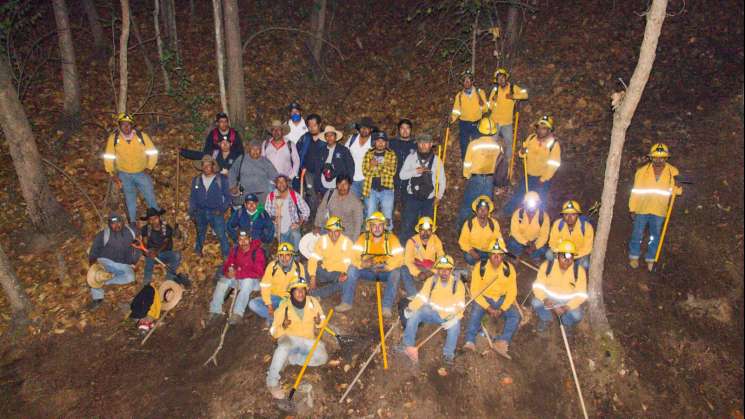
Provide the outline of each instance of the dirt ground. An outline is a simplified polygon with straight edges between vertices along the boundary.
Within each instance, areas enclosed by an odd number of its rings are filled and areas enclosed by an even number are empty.
[[[671,4],[658,49],[657,61],[628,135],[605,270],[605,302],[612,328],[622,351],[622,363],[611,368],[584,326],[570,339],[589,412],[594,417],[743,417],[743,4],[727,0],[714,9],[708,4]],[[229,331],[216,365],[202,366],[218,344],[221,327],[204,327],[219,250],[211,238],[201,261],[192,254],[193,232],[180,244],[186,258],[183,268],[196,283],[145,346],[119,306],[129,303],[139,284],[108,290],[106,305],[92,316],[82,308],[89,298],[84,278],[86,249],[98,226],[90,206],[58,175],[51,180],[80,235],[40,240],[29,234],[10,158],[3,144],[0,169],[0,238],[36,308],[27,339],[0,345],[0,403],[4,417],[283,417],[265,390],[264,381],[274,344],[256,316]],[[331,364],[308,370],[304,381],[311,384],[314,406],[302,415],[322,417],[579,417],[581,413],[559,329],[538,337],[530,323],[519,330],[511,347],[513,361],[504,360],[481,345],[479,353],[459,353],[454,366],[441,370],[442,335],[423,348],[419,367],[413,367],[397,350],[400,328],[389,339],[389,369],[377,357],[344,403],[337,402],[378,340],[373,286],[361,285],[352,314],[334,314],[333,327],[356,338],[353,344],[338,347],[328,340]],[[447,75],[461,72],[432,53],[438,18],[405,23],[415,2],[370,4],[353,0],[336,10],[330,35],[345,57],[326,51],[328,80],[318,83],[308,74],[307,53],[300,39],[276,31],[257,37],[244,53],[251,125],[279,117],[281,108],[295,98],[339,128],[364,115],[371,115],[390,134],[400,116],[415,119],[415,131],[431,131],[438,137],[458,84]],[[644,2],[580,2],[573,7],[555,4],[528,17],[520,54],[510,67],[517,83],[528,87],[532,99],[521,110],[521,121],[531,121],[548,112],[556,118],[564,159],[552,187],[550,215],[565,198],[578,199],[586,208],[600,197],[612,117],[609,97],[633,72],[644,27]],[[61,100],[57,68],[45,70],[24,104],[34,127],[40,149],[79,181],[97,204],[105,202],[105,177],[98,157],[112,104],[106,64],[81,58],[87,65],[83,74],[85,125],[60,152],[53,147],[61,134],[52,128]],[[626,205],[634,171],[651,144],[660,140],[672,146],[672,162],[690,182],[676,204],[661,263],[656,273],[628,268],[626,247],[631,225]],[[160,203],[173,208],[176,147],[202,143],[183,102],[162,95],[151,98],[138,121],[156,135],[162,157],[154,176]],[[210,4],[197,2],[199,19],[179,28],[191,89],[214,100],[198,107],[198,116],[209,121],[217,106]],[[304,24],[306,17],[287,3],[241,2],[243,38],[263,27]],[[448,196],[440,208],[440,237],[462,265],[453,224],[463,189],[457,140],[448,152]],[[148,92],[148,75],[139,49],[130,52],[130,98],[138,104]],[[495,62],[485,41],[476,68],[482,87],[488,83]],[[527,294],[535,274],[519,266],[519,299]],[[181,202],[194,171],[186,165],[181,176]],[[0,330],[6,330],[9,308],[0,299]],[[299,368],[291,366],[283,372],[283,383],[290,385]],[[338,296],[321,301],[326,311],[338,303]],[[79,58],[93,53],[79,41]],[[181,213],[176,220],[183,226],[190,225]],[[520,129],[522,137],[530,131],[527,122]],[[182,9],[183,22],[188,22],[188,8]],[[151,21],[144,13],[137,22]],[[510,220],[501,219],[504,232]]]

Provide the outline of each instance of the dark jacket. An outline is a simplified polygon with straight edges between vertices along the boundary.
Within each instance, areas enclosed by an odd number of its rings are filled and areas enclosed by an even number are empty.
[[[394,137],[389,143],[389,148],[395,152],[397,157],[397,163],[396,174],[395,178],[398,182],[399,178],[398,175],[400,172],[404,162],[409,154],[417,151],[417,146],[415,141],[412,136],[408,141],[401,140],[400,137]]]
[[[248,231],[253,239],[257,239],[265,243],[271,243],[274,237],[275,230],[273,222],[265,210],[258,210],[253,215],[253,216],[248,213],[245,207],[241,207],[237,217],[232,217],[230,227]]]
[[[244,147],[239,133],[234,128],[229,128],[228,135],[226,136],[221,135],[217,127],[215,127],[207,134],[202,151],[186,149],[181,149],[180,152],[181,157],[192,160],[200,160],[205,155],[213,155],[214,151],[219,150],[219,143],[222,137],[227,137],[229,141],[232,139],[231,144],[231,154],[235,153],[237,157],[244,153]]]
[[[296,146],[300,160],[300,168],[306,170],[314,175],[319,171],[322,163],[320,159],[322,151],[326,146],[326,142],[320,139],[314,142],[312,134],[307,132],[297,142]]]
[[[119,232],[114,232],[108,227],[98,233],[95,237],[89,253],[89,262],[93,263],[99,258],[106,258],[118,263],[132,265],[136,263],[141,255],[141,251],[130,246],[135,238],[135,233],[130,227],[125,225]]]
[[[336,143],[331,162],[333,169],[333,174],[335,178],[342,176],[353,178],[355,171],[354,161],[348,148],[342,144]],[[323,166],[328,156],[329,150],[327,146],[324,146],[320,155],[318,172],[314,175],[314,185],[316,185],[316,192],[325,194],[326,190],[323,186],[321,179]]]
[[[262,248],[260,241],[252,238],[249,250],[243,253],[238,245],[234,246],[230,251],[226,260],[223,266],[223,274],[227,276],[229,268],[232,264],[235,269],[235,279],[238,280],[250,278],[253,279],[262,279],[266,265],[266,257]]]
[[[207,190],[202,179],[201,173],[193,178],[191,184],[191,189],[188,213],[193,216],[199,211],[207,211],[224,213],[230,205],[232,198],[229,189],[229,183],[227,177],[221,174],[217,174]]]
[[[215,160],[219,167],[220,171],[225,170],[229,171],[233,163],[243,154],[235,150],[231,150],[225,159],[219,149],[212,153]]]

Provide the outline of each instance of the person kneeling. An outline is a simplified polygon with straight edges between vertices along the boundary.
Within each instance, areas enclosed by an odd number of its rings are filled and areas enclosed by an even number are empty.
[[[351,263],[351,254],[353,243],[349,238],[343,235],[344,228],[341,217],[331,216],[324,225],[328,233],[320,237],[317,241],[313,252],[308,260],[308,271],[310,279],[310,286],[312,295],[321,298],[329,297],[342,289],[344,283],[347,279],[348,270]]]
[[[532,306],[540,320],[537,327],[537,332],[545,332],[553,319],[553,314],[559,317],[562,324],[569,328],[580,322],[584,314],[581,305],[588,299],[586,271],[576,257],[577,251],[573,242],[566,240],[559,244],[555,250],[558,255],[558,267],[554,266],[556,260],[546,261],[540,266],[538,275],[532,287],[534,296]]]
[[[461,281],[455,278],[452,274],[454,267],[453,258],[446,255],[438,259],[434,267],[436,274],[426,280],[422,288],[415,298],[403,313],[407,320],[403,340],[406,355],[414,362],[418,362],[418,349],[415,345],[416,335],[420,323],[431,323],[441,325],[447,332],[443,353],[445,363],[452,363],[455,355],[455,350],[460,331],[460,320],[465,309],[465,288]]]
[[[221,316],[223,302],[231,287],[237,292],[235,304],[228,320],[230,324],[238,324],[242,319],[252,291],[259,291],[259,278],[263,274],[266,264],[266,258],[259,239],[253,239],[248,231],[239,231],[238,236],[238,244],[230,251],[221,271],[217,273],[219,278],[215,288],[210,306],[210,323]]]
[[[249,308],[255,313],[266,320],[268,326],[269,326],[276,310],[282,299],[288,297],[288,285],[300,279],[306,279],[306,273],[304,267],[295,258],[295,254],[294,245],[284,242],[279,244],[277,251],[277,259],[266,266],[260,285],[261,296],[250,301]]]
[[[513,335],[519,326],[520,314],[515,306],[517,293],[516,272],[514,266],[505,260],[504,256],[507,252],[506,244],[501,238],[493,242],[489,250],[490,255],[488,260],[480,262],[473,270],[471,278],[471,293],[475,298],[476,303],[472,307],[466,333],[464,349],[475,350],[475,338],[481,327],[481,320],[486,312],[494,319],[502,317],[504,321],[504,327],[501,335],[496,338],[493,347],[497,353],[509,359],[508,349]]]
[[[274,399],[284,399],[285,395],[279,384],[280,374],[287,363],[294,365],[303,365],[314,343],[315,329],[320,326],[325,317],[321,306],[317,299],[307,295],[308,283],[303,277],[288,285],[289,298],[284,298],[273,315],[273,322],[269,333],[278,341],[278,345],[274,352],[271,364],[267,373],[266,384]],[[325,364],[328,358],[327,352],[323,342],[319,341],[307,366],[313,367]]]

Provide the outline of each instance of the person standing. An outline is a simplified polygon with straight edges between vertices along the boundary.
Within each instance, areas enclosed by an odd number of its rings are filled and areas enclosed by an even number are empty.
[[[528,100],[528,94],[526,90],[515,84],[510,80],[511,76],[507,69],[503,68],[499,68],[495,71],[494,78],[495,85],[490,93],[489,98],[490,119],[495,125],[497,129],[496,137],[502,137],[505,160],[509,162],[512,155],[513,131],[514,116],[518,100]]]
[[[289,179],[285,176],[280,174],[275,180],[276,190],[268,194],[266,200],[264,207],[268,214],[274,221],[276,225],[275,230],[279,232],[280,242],[286,242],[291,244],[297,249],[301,236],[301,227],[309,218],[310,214],[310,210],[307,204],[300,195],[289,187]]]
[[[287,124],[282,124],[280,121],[276,120],[266,129],[272,136],[265,141],[262,147],[262,155],[270,161],[278,173],[286,176],[291,182],[298,175],[300,164],[300,159],[295,144],[287,139],[286,136],[289,132],[290,128]]]
[[[230,248],[226,232],[224,213],[231,204],[232,198],[227,177],[222,174],[216,173],[217,166],[212,156],[206,155],[201,159],[202,174],[192,178],[189,205],[189,216],[195,220],[197,235],[195,246],[195,253],[201,258],[208,226],[211,226],[219,241],[223,259],[227,256]]]
[[[211,155],[217,158],[215,152],[225,150],[221,143],[226,141],[228,145],[226,155],[231,154],[238,157],[244,153],[244,147],[239,132],[230,126],[229,119],[227,114],[223,112],[218,112],[215,118],[215,127],[211,129],[205,138],[202,151],[180,148],[180,155],[190,160],[200,160],[205,155]]]
[[[394,177],[396,173],[396,156],[394,152],[388,148],[388,138],[385,132],[376,132],[372,134],[373,146],[365,155],[362,168],[364,176],[364,183],[362,193],[365,200],[366,210],[366,214],[372,214],[380,209],[389,223],[388,229],[393,230],[394,181]]]
[[[413,124],[410,119],[404,118],[397,123],[397,136],[390,140],[389,145],[390,149],[396,153],[397,163],[396,176],[394,177],[395,191],[395,209],[403,214],[403,199],[402,195],[407,183],[400,179],[399,175],[406,159],[409,155],[415,153],[417,149],[416,140],[412,134]]]
[[[285,135],[285,139],[295,144],[310,130],[302,116],[302,108],[300,104],[296,102],[291,102],[287,108],[289,112],[289,119],[286,123],[290,130]]]
[[[372,147],[371,134],[378,129],[370,117],[364,117],[354,125],[357,133],[351,136],[345,144],[352,156],[354,162],[355,168],[353,176],[352,192],[356,194],[361,199],[363,199],[363,186],[365,178],[363,170],[363,164],[366,154]]]
[[[256,195],[259,199],[263,203],[267,194],[274,188],[273,181],[278,175],[278,172],[269,160],[261,155],[262,142],[254,140],[249,143],[248,152],[238,158],[231,167],[229,174],[231,193],[233,197],[234,213],[244,202],[246,196],[252,194]]]
[[[323,131],[323,137],[326,142],[321,142],[322,148],[317,162],[318,166],[314,176],[315,191],[320,197],[328,191],[337,187],[337,183],[340,178],[344,177],[353,178],[355,171],[355,162],[348,148],[338,142],[342,137],[342,132],[337,130],[332,126],[328,124]]]
[[[120,113],[117,117],[118,128],[108,138],[103,156],[105,169],[117,186],[121,188],[124,194],[129,224],[135,227],[137,218],[137,191],[141,193],[148,207],[160,210],[155,194],[152,180],[149,174],[156,166],[158,158],[158,152],[148,134],[134,127],[134,119],[130,114]]]
[[[297,141],[296,146],[300,162],[300,174],[305,170],[304,181],[305,183],[304,188],[305,198],[309,203],[312,213],[317,207],[321,192],[318,191],[319,187],[316,182],[319,176],[322,165],[321,155],[326,145],[324,138],[324,134],[321,130],[321,125],[322,121],[320,116],[316,114],[311,114],[306,118],[307,130]],[[293,189],[300,191],[300,175],[293,183]]]
[[[463,89],[456,94],[454,100],[453,107],[451,112],[450,123],[459,122],[459,137],[461,156],[464,159],[469,142],[478,136],[477,124],[488,111],[488,103],[484,92],[482,89],[474,87],[473,74],[468,70],[463,73]]]

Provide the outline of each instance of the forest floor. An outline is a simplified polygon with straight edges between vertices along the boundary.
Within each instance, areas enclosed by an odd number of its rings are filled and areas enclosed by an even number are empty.
[[[743,17],[741,1],[712,10],[700,2],[665,20],[653,72],[628,135],[605,271],[605,303],[622,354],[611,370],[584,326],[571,338],[574,359],[592,417],[742,417],[743,407]],[[30,233],[6,145],[0,154],[0,238],[35,306],[27,339],[0,347],[0,400],[4,417],[128,417],[241,416],[274,417],[282,415],[263,386],[274,343],[256,316],[229,331],[216,365],[202,366],[218,343],[221,327],[204,327],[214,283],[210,274],[219,263],[217,244],[211,239],[201,260],[193,254],[193,232],[180,244],[186,259],[181,269],[194,279],[194,286],[145,346],[122,310],[139,288],[139,282],[107,291],[107,304],[92,315],[82,308],[90,299],[84,276],[87,247],[100,225],[92,208],[71,184],[50,171],[51,182],[79,234],[71,237],[39,238]],[[373,287],[361,285],[352,314],[335,314],[332,325],[358,339],[341,349],[329,341],[331,364],[307,371],[305,382],[311,383],[314,405],[304,416],[422,417],[464,416],[487,417],[579,417],[581,413],[559,329],[541,338],[530,323],[520,328],[511,347],[513,361],[504,360],[492,352],[458,353],[454,367],[441,368],[442,335],[424,347],[418,368],[392,349],[387,371],[378,356],[343,405],[336,402],[378,340]],[[415,132],[430,131],[438,137],[459,83],[447,75],[461,72],[431,51],[437,19],[406,22],[406,10],[354,0],[335,12],[329,37],[344,54],[344,61],[332,50],[326,51],[328,81],[317,82],[309,72],[307,49],[297,37],[274,31],[255,38],[244,54],[250,122],[256,126],[282,116],[281,108],[294,99],[338,128],[369,114],[390,134],[401,116],[415,120]],[[543,11],[528,17],[520,54],[510,67],[516,82],[529,89],[531,97],[520,116],[529,122],[548,112],[556,118],[564,160],[552,186],[550,213],[565,199],[573,198],[588,206],[600,198],[611,123],[610,94],[619,88],[618,77],[628,81],[635,66],[645,22],[639,15],[645,2],[633,2],[635,7],[598,9],[595,1]],[[197,1],[200,20],[189,21],[188,10],[180,11],[182,54],[190,85],[184,97],[163,96],[158,73],[151,94],[141,48],[130,51],[130,106],[138,107],[150,95],[138,119],[162,150],[154,177],[161,206],[175,208],[175,158],[178,146],[198,146],[204,137],[191,122],[195,118],[209,122],[219,105],[214,65],[211,9]],[[60,75],[56,68],[45,69],[24,103],[43,154],[75,178],[101,208],[106,196],[106,177],[99,158],[114,105],[107,64],[86,59],[85,33],[77,33],[86,125],[60,149],[54,109],[61,109]],[[626,245],[631,226],[626,205],[634,171],[651,144],[660,140],[672,146],[672,163],[691,181],[676,204],[660,267],[654,274],[628,268]],[[440,234],[446,249],[462,263],[453,226],[463,186],[457,141],[447,155],[448,190],[440,211]],[[242,1],[243,39],[263,27],[303,25],[305,18],[297,10],[260,1],[249,7]],[[476,68],[483,87],[491,77],[495,62],[485,41]],[[519,266],[520,300],[527,294],[535,273]],[[183,210],[192,166],[184,164],[180,184]],[[10,308],[0,299],[0,330],[6,330]],[[290,366],[282,373],[287,385],[300,368]],[[200,97],[209,99],[192,113],[188,103]],[[338,303],[338,296],[321,301],[326,311]],[[175,218],[183,226],[191,226],[182,210]],[[388,342],[395,348],[402,333],[397,329]],[[139,22],[151,22],[146,12],[135,10]],[[527,121],[519,130],[523,138],[529,131]],[[510,221],[501,218],[503,232]],[[146,52],[155,61],[154,47]]]

